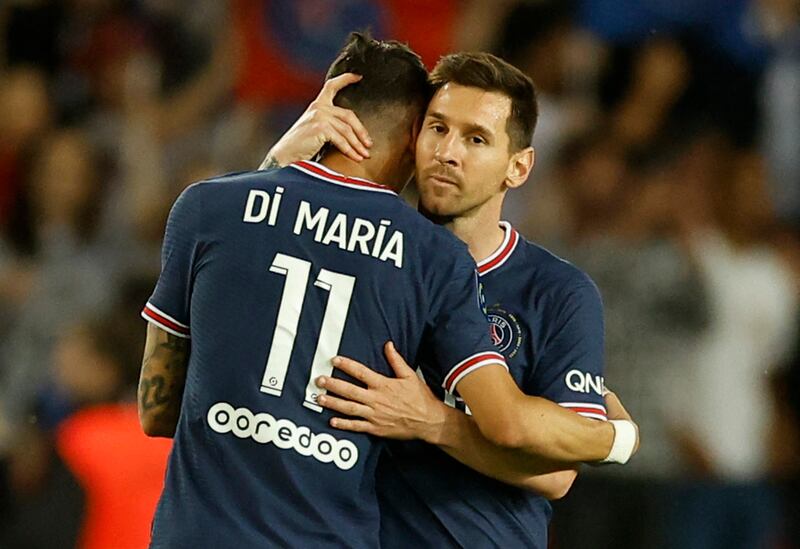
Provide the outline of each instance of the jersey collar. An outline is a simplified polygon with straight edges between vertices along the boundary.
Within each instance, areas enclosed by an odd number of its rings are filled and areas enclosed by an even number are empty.
[[[483,276],[501,267],[510,257],[518,244],[520,237],[518,232],[507,221],[500,221],[500,226],[505,230],[505,236],[501,244],[498,249],[485,259],[477,263],[478,275]]]
[[[389,194],[396,196],[398,195],[393,190],[386,186],[364,179],[346,176],[332,170],[316,162],[310,161],[301,161],[290,164],[291,167],[319,179],[338,185],[356,189]]]

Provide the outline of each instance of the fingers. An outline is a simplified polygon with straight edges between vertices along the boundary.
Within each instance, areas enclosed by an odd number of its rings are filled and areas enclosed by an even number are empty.
[[[365,389],[343,380],[326,376],[322,376],[315,381],[317,386],[325,389],[329,392],[334,393],[349,400],[368,405],[371,401],[369,397],[369,392]]]
[[[350,376],[370,387],[376,386],[387,380],[387,378],[364,365],[351,359],[344,357],[335,357],[332,361],[333,366]],[[340,380],[332,380],[335,381],[342,381]]]
[[[357,152],[362,158],[368,158],[370,154],[367,146],[364,145],[354,129],[349,123],[337,117],[330,119],[330,124],[335,132],[344,138],[349,146]]]
[[[338,107],[334,107],[333,113],[338,118],[344,122],[354,131],[358,138],[365,148],[372,146],[372,141],[367,130],[353,111]]]
[[[396,376],[399,378],[404,378],[416,375],[414,371],[397,351],[392,341],[388,341],[384,346],[385,355]]]
[[[375,434],[374,431],[375,427],[369,422],[361,420],[352,420],[341,418],[333,418],[329,421],[331,426],[337,429],[354,432],[358,432],[370,434]]]
[[[331,109],[334,116],[348,127],[338,126],[337,130],[348,143],[349,147],[344,145],[340,150],[350,157],[349,151],[344,150],[351,148],[355,150],[363,157],[369,157],[368,148],[373,144],[368,132],[356,115],[350,110],[334,106],[333,101],[337,93],[345,87],[361,80],[361,75],[350,73],[345,73],[327,81],[323,87],[315,102],[320,109]],[[329,136],[332,142],[334,136]],[[360,159],[352,158],[359,161]]]
[[[320,101],[332,105],[334,98],[339,91],[345,87],[361,80],[363,76],[352,73],[344,73],[336,77],[327,80],[324,85],[317,98]]]
[[[371,410],[369,407],[359,403],[343,399],[329,395],[320,395],[317,400],[318,404],[330,410],[350,416],[360,417],[365,419],[369,417]]]
[[[631,419],[630,415],[616,394],[612,392],[609,392],[604,396],[604,400],[609,419]]]
[[[328,133],[325,137],[325,140],[333,144],[339,151],[352,160],[359,162],[363,160],[364,158],[348,141],[346,137],[337,131],[333,130]]]

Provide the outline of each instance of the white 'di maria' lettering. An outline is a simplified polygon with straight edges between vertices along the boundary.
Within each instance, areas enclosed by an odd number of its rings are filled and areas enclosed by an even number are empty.
[[[329,211],[327,208],[321,207],[317,212],[312,215],[311,210],[311,205],[306,201],[301,201],[299,207],[296,218],[293,231],[295,235],[300,235],[304,228],[309,231],[316,229],[314,240],[320,242],[324,233],[325,225]]]
[[[266,220],[268,225],[275,226],[276,223],[282,195],[284,191],[284,187],[277,187],[274,194],[270,195],[267,191],[254,189],[249,192],[243,216],[243,222],[250,223],[259,223]]]
[[[295,235],[300,235],[304,232],[312,233],[315,241],[328,246],[336,245],[339,249],[377,258],[381,261],[393,263],[396,268],[403,268],[404,236],[403,231],[391,230],[391,220],[382,219],[377,226],[369,220],[357,217],[352,218],[343,212],[330,217],[330,210],[324,207],[314,210],[309,202],[301,201],[296,215],[293,231]]]

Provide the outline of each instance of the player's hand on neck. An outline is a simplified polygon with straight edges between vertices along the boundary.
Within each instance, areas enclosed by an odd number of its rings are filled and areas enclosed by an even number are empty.
[[[259,169],[267,169],[287,166],[293,162],[312,159],[327,144],[332,144],[352,159],[358,161],[370,156],[369,149],[373,143],[366,129],[352,110],[337,107],[334,103],[335,96],[342,89],[361,80],[361,76],[349,73],[345,73],[334,78],[327,80],[316,99],[310,103],[306,110],[293,125],[270,150]]]

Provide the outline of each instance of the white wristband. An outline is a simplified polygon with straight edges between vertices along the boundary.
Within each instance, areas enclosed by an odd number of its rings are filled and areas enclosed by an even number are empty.
[[[630,458],[633,453],[637,440],[637,431],[635,426],[630,420],[609,420],[615,430],[615,435],[612,447],[608,456],[600,463],[612,463],[625,464]]]

